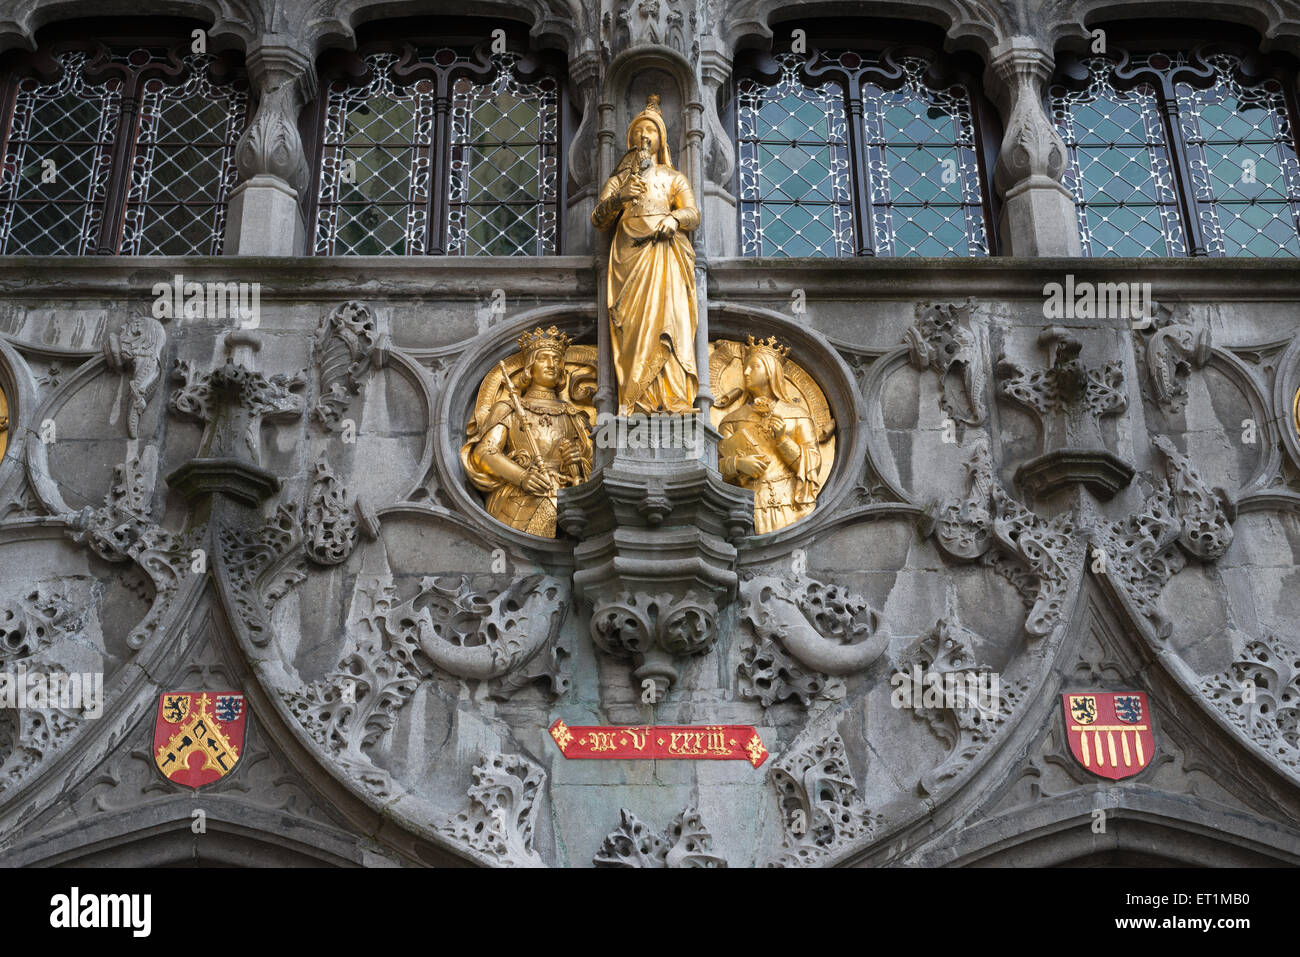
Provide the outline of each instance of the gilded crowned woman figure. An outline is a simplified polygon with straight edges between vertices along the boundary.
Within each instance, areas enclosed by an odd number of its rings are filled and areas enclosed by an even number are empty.
[[[775,339],[756,342],[751,335],[743,356],[744,395],[741,406],[724,417],[718,427],[723,438],[718,447],[720,473],[726,481],[755,491],[754,527],[757,534],[776,531],[813,512],[821,480],[822,458],[818,438],[818,430],[809,409],[787,381],[783,367],[785,348],[777,345]]]
[[[610,251],[607,301],[612,329],[612,349],[618,384],[620,414],[663,412],[691,413],[699,384],[693,348],[697,322],[694,248],[685,234],[699,225],[699,214],[690,184],[684,175],[673,168],[667,144],[667,132],[656,95],[650,95],[646,108],[629,124],[626,154],[603,188],[591,220],[598,230],[615,229]]]
[[[497,377],[485,381],[484,389],[500,398],[482,402],[468,428],[468,440],[459,456],[472,485],[487,494],[485,508],[494,518],[519,530],[543,537],[556,537],[557,489],[586,482],[594,460],[586,412],[559,397],[566,376],[565,357],[570,338],[553,327],[543,331],[540,327],[518,339],[522,362],[517,386],[502,363]]]

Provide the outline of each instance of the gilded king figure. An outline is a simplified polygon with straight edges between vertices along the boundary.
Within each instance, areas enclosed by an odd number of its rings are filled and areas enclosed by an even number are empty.
[[[519,530],[543,537],[555,537],[558,488],[585,483],[594,465],[587,412],[560,398],[567,375],[565,358],[570,346],[569,337],[553,326],[523,334],[518,340],[522,365],[512,374],[502,362],[484,383],[479,404],[467,430],[468,440],[461,449],[460,459],[473,486],[486,493],[485,508],[494,518]]]
[[[612,330],[612,353],[617,377],[620,414],[664,412],[690,414],[699,385],[694,352],[697,317],[694,250],[686,233],[699,226],[699,214],[689,180],[672,166],[658,95],[651,95],[644,110],[628,125],[626,153],[603,188],[591,220],[596,229],[615,229],[610,251],[607,301]]]
[[[784,368],[784,355],[789,351],[773,338],[756,342],[751,335],[742,355],[744,384],[739,406],[725,416],[720,422],[719,467],[725,481],[754,491],[754,525],[756,534],[776,531],[812,513],[824,474],[818,428],[806,400],[788,382]]]

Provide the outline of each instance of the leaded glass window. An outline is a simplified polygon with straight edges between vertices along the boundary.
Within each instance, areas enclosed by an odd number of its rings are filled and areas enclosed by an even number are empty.
[[[317,255],[407,255],[430,254],[543,255],[558,251],[560,87],[553,75],[529,75],[535,66],[510,53],[484,58],[454,50],[418,51],[407,49],[366,54],[364,83],[336,78],[327,86],[314,242]]]
[[[36,255],[115,253],[134,255],[220,254],[222,246],[228,194],[235,181],[234,147],[247,122],[247,83],[239,73],[217,56],[190,53],[186,47],[111,47],[71,43],[53,54],[58,76],[50,81],[17,72],[10,78],[13,94],[0,179],[0,253]]]
[[[1241,53],[1201,49],[1190,52],[1119,53],[1113,58],[1097,56],[1067,67],[1051,90],[1054,118],[1069,153],[1064,182],[1075,198],[1083,251],[1090,256],[1300,256],[1300,173],[1284,85],[1277,77],[1255,74],[1251,82]]]
[[[753,256],[987,256],[986,197],[979,159],[978,135],[970,91],[964,83],[934,83],[927,77],[931,62],[914,52],[886,50],[880,53],[837,51],[777,56],[775,77],[741,76],[737,88],[738,180],[743,254]]]

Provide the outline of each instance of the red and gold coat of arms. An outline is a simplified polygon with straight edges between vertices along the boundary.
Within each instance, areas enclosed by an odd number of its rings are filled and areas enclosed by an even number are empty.
[[[1085,768],[1096,775],[1117,781],[1135,774],[1149,764],[1155,752],[1155,743],[1147,697],[1141,692],[1079,692],[1062,694],[1067,741],[1073,756]]]
[[[221,779],[233,770],[243,751],[246,716],[246,704],[243,694],[236,692],[167,692],[160,696],[155,725],[154,748],[155,761],[161,772],[172,782],[192,788],[198,788]]]

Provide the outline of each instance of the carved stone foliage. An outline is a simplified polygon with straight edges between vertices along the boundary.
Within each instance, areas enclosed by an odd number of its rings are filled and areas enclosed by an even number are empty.
[[[256,113],[236,145],[235,160],[241,182],[260,176],[273,176],[288,184],[303,198],[311,177],[297,124],[297,117],[303,105],[313,97],[315,83],[310,61],[300,52],[284,53],[271,47],[261,46],[250,58],[250,66],[259,91],[259,105]]]
[[[1210,676],[1202,681],[1200,689],[1229,722],[1294,774],[1300,777],[1300,655],[1274,634],[1267,632],[1259,638],[1249,641],[1238,658],[1224,671]]]
[[[975,335],[969,327],[971,314],[974,308],[973,299],[963,304],[951,303],[917,303],[916,308],[916,321],[905,336],[911,363],[918,370],[932,369],[940,376],[941,406],[952,419],[971,425],[981,424],[986,416],[984,401],[984,360]]]
[[[161,378],[162,358],[166,343],[166,336],[162,324],[149,315],[141,314],[125,320],[116,332],[110,334],[105,338],[104,351],[109,367],[123,376],[130,395],[127,423],[127,431],[130,438],[137,438],[139,421]]]
[[[704,825],[697,808],[691,807],[679,812],[661,839],[647,825],[625,808],[620,810],[620,825],[605,837],[593,860],[595,867],[652,868],[725,868],[728,862],[712,853],[712,837]]]
[[[933,528],[940,549],[958,561],[986,560],[1024,594],[1033,594],[1024,630],[1034,638],[1050,634],[1059,623],[1069,584],[1077,578],[1083,559],[1084,543],[1072,512],[1062,512],[1046,522],[1010,496],[995,478],[986,439],[982,437],[974,444],[967,468],[968,493],[961,499],[935,504]],[[1011,562],[994,562],[985,559],[995,551]]]
[[[473,783],[468,791],[468,807],[439,829],[447,835],[486,856],[501,866],[543,867],[545,863],[532,846],[537,802],[547,776],[542,768],[525,756],[490,753],[473,770]]]
[[[51,682],[65,681],[68,672],[53,654],[58,644],[80,632],[85,622],[85,610],[45,587],[37,587],[23,598],[0,605],[0,663],[12,688],[26,688],[27,699],[14,708],[0,708],[0,794],[17,786],[39,765],[68,741],[84,717],[81,711],[64,706],[57,692],[50,694]]]
[[[814,700],[834,700],[843,698],[846,692],[844,681],[801,666],[780,644],[769,638],[746,640],[741,646],[741,658],[737,667],[739,691],[742,697],[759,700],[766,708],[790,699],[797,700],[804,709],[810,708]]]
[[[1192,371],[1202,369],[1209,360],[1212,349],[1210,328],[1160,306],[1155,312],[1150,328],[1152,332],[1145,342],[1146,366],[1152,398],[1165,411],[1171,414],[1181,412],[1188,398],[1187,383]]]
[[[767,864],[775,867],[819,865],[852,842],[876,832],[879,822],[862,803],[847,757],[844,741],[835,730],[814,727],[805,730],[769,772],[769,779],[777,790],[779,807],[785,830],[782,851]]]
[[[1181,520],[1179,543],[1189,554],[1204,561],[1213,561],[1223,557],[1234,539],[1231,523],[1236,517],[1235,504],[1223,488],[1210,489],[1186,456],[1179,452],[1168,437],[1158,434],[1151,441],[1163,454],[1166,460],[1167,480],[1171,489],[1174,509]]]
[[[1099,424],[1101,418],[1127,409],[1122,363],[1116,359],[1097,366],[1087,366],[1080,358],[1083,343],[1064,328],[1052,327],[1044,330],[1037,341],[1049,352],[1048,368],[1026,372],[1002,355],[996,368],[1000,394],[1034,411],[1042,422],[1044,437],[1043,454],[1018,468],[1016,480],[1031,491],[1047,493],[1082,484],[1101,497],[1108,498],[1131,481],[1135,469],[1105,448]]]
[[[1222,489],[1211,490],[1185,457],[1166,436],[1156,435],[1152,441],[1165,457],[1167,480],[1159,483],[1139,512],[1118,522],[1100,524],[1098,542],[1108,555],[1107,572],[1117,576],[1141,613],[1151,620],[1159,637],[1170,635],[1173,624],[1158,606],[1158,596],[1170,579],[1185,566],[1187,555],[1209,563],[1223,557],[1232,541],[1236,506]]]
[[[400,602],[390,578],[358,581],[348,627],[350,643],[335,669],[322,679],[295,689],[280,690],[290,709],[317,742],[354,777],[381,797],[390,793],[393,784],[387,772],[373,764],[369,751],[389,730],[418,685],[437,669],[460,678],[488,681],[488,696],[503,701],[528,684],[542,681],[553,698],[567,691],[570,650],[559,629],[569,598],[569,588],[557,579],[531,575],[498,592],[476,587],[467,576],[443,579],[424,578],[415,597]]]
[[[1185,564],[1185,559],[1173,546],[1180,533],[1180,523],[1170,507],[1170,497],[1166,489],[1160,489],[1147,498],[1141,511],[1117,522],[1101,523],[1095,545],[1105,551],[1105,573],[1121,583],[1140,613],[1151,621],[1160,637],[1168,637],[1173,626],[1159,607],[1158,598],[1165,585]]]
[[[940,619],[931,631],[921,638],[914,649],[899,660],[899,670],[905,673],[916,666],[922,674],[940,675],[954,688],[954,701],[942,701],[937,707],[926,707],[922,689],[912,688],[917,705],[913,710],[914,717],[924,720],[950,750],[939,765],[920,776],[920,789],[927,794],[935,794],[944,783],[960,776],[1003,728],[1028,691],[1029,681],[1021,679],[1011,686],[1004,686],[999,676],[993,678],[994,670],[978,661],[975,650],[977,636],[956,621]],[[971,690],[981,688],[980,681],[988,691]]]
[[[843,676],[864,670],[877,660],[887,647],[888,637],[881,625],[878,613],[862,598],[834,584],[827,584],[804,576],[782,579],[769,576],[757,576],[742,584],[740,622],[749,629],[760,649],[773,642],[805,669],[802,674]],[[758,696],[774,699],[781,686],[771,686]],[[796,681],[793,686],[811,690],[808,677]],[[807,706],[807,699],[783,680],[783,684]]]
[[[326,566],[339,564],[347,559],[357,542],[359,533],[363,531],[370,540],[377,538],[379,528],[378,519],[372,509],[357,496],[349,506],[347,499],[347,491],[326,461],[322,460],[314,466],[312,483],[308,489],[303,511],[303,545],[308,557],[317,564]]]
[[[305,578],[305,565],[300,548],[300,531],[293,510],[281,504],[270,520],[259,526],[248,527],[226,526],[219,529],[217,538],[221,552],[222,564],[229,587],[234,610],[246,628],[252,641],[259,646],[267,645],[272,636],[268,615],[274,605],[295,585]]]
[[[379,338],[376,323],[368,307],[358,301],[348,301],[341,304],[323,318],[313,345],[312,356],[318,372],[318,386],[317,397],[311,411],[311,418],[328,431],[337,431],[342,428],[343,416],[369,370],[379,362],[380,354],[377,350]]]
[[[115,468],[115,481],[105,498],[105,504],[97,509],[86,508],[71,518],[68,534],[75,543],[88,545],[100,558],[113,563],[132,561],[149,577],[154,592],[149,612],[127,637],[127,645],[136,650],[158,632],[191,566],[191,553],[202,537],[202,528],[174,534],[153,522],[149,513],[150,485],[155,464],[149,455],[143,464],[139,457],[132,458]]]
[[[1046,330],[1039,337],[1040,344],[1048,347],[1049,363],[1047,368],[1030,372],[1022,370],[1003,356],[998,363],[999,388],[1002,394],[1037,412],[1042,418],[1054,413],[1089,413],[1094,419],[1123,411],[1127,406],[1122,365],[1119,360],[1110,361],[1099,367],[1088,367],[1079,359],[1083,344],[1066,330],[1054,327]]]

